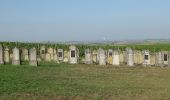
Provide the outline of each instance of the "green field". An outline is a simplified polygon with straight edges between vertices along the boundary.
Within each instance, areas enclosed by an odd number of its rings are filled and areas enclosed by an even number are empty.
[[[0,66],[0,100],[9,100],[13,99],[22,100],[48,100],[52,99],[57,100],[116,100],[141,100],[139,99],[146,100],[160,100],[165,99],[170,100],[170,68],[166,67],[167,68],[151,67],[132,67],[134,68],[128,67],[101,66],[95,65],[76,65],[60,64],[56,65],[52,64],[47,64],[36,67],[26,66],[12,66],[10,65]]]

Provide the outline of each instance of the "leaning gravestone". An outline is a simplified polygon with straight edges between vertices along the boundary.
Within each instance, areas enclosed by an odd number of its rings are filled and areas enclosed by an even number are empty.
[[[0,46],[0,64],[4,64],[3,53],[3,48],[1,44]]]
[[[78,52],[76,46],[72,45],[69,47],[69,63],[72,64],[77,64],[78,62]]]
[[[13,48],[12,63],[14,65],[20,65],[20,58],[19,49],[15,47],[16,48]]]
[[[119,66],[120,65],[119,56],[119,52],[116,50],[114,50],[113,55],[113,65]]]
[[[85,52],[85,64],[92,64],[92,53],[90,49],[86,49]]]
[[[130,66],[134,66],[134,57],[132,56],[134,56],[133,53],[132,49],[130,48],[126,48],[127,56],[127,65]]]
[[[37,53],[35,48],[33,48],[29,50],[29,64],[32,66],[37,66]]]
[[[103,49],[99,48],[98,52],[99,58],[99,65],[106,65],[106,58],[105,51]]]

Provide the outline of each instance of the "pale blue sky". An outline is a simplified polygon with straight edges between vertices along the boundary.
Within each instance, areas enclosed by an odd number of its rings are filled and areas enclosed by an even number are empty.
[[[170,0],[0,0],[0,40],[23,41],[60,41],[83,40],[100,40],[104,39],[111,40],[134,39],[163,38],[170,38]]]

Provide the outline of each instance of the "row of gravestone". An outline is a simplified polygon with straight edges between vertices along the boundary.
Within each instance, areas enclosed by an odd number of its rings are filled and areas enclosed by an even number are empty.
[[[97,63],[100,65],[104,65],[108,64],[112,65],[116,65],[118,66],[122,64],[127,64],[128,66],[141,65],[141,64],[145,66],[169,66],[170,64],[170,58],[169,60],[170,53],[167,51],[163,51],[155,53],[150,53],[149,50],[137,51],[130,48],[126,48],[126,50],[121,52],[117,50],[113,50],[111,49],[107,50],[107,51],[100,48],[98,50],[94,50],[86,49],[85,52],[85,57],[82,61],[86,64],[90,64]],[[37,57],[37,52],[35,48],[29,49],[30,50],[24,49],[23,49],[21,54],[20,56],[20,51],[18,48],[14,48],[13,47],[12,52],[11,56],[9,53],[9,49],[7,48],[4,49],[0,44],[0,64],[4,64],[4,62],[9,62],[9,58],[11,57],[12,61],[11,61],[13,65],[20,65],[21,58],[22,56],[22,59],[29,61],[29,64],[33,66],[37,66],[37,62],[43,60],[47,61],[63,62],[68,62],[71,64],[75,64],[79,63],[79,50],[73,45],[69,47],[69,51],[65,51],[62,49],[58,49],[56,50],[52,48],[48,49],[46,53],[45,47],[42,47],[40,50],[40,57],[41,58]]]

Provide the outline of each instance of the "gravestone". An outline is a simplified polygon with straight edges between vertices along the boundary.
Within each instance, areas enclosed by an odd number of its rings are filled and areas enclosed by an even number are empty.
[[[124,64],[124,58],[122,50],[119,55],[119,58],[120,64]]]
[[[116,50],[114,50],[113,55],[113,65],[119,66],[120,64],[119,58],[120,60],[119,56],[119,52]]]
[[[32,66],[37,66],[37,53],[35,48],[33,48],[29,50],[29,64]]]
[[[86,49],[85,52],[85,64],[92,64],[92,53],[90,49]]]
[[[143,62],[143,56],[141,51],[137,50],[135,50],[134,53],[134,64],[137,65],[141,65]]]
[[[150,53],[150,64],[151,66],[155,66],[156,62],[156,55],[153,51],[153,53]]]
[[[143,65],[146,66],[150,65],[150,54],[149,50],[144,50],[143,52],[143,56],[144,62],[143,60]]]
[[[40,49],[40,58],[43,60],[45,60],[46,56],[46,50],[45,46],[41,46]]]
[[[15,47],[16,48],[13,48],[12,60],[12,64],[15,65],[20,65],[20,56],[19,49]]]
[[[69,48],[69,63],[72,64],[77,64],[78,63],[78,59],[79,55],[78,57],[78,51],[76,47],[77,46],[71,45]]]
[[[108,64],[112,65],[113,63],[113,50],[111,49],[109,49],[107,55],[107,64]]]
[[[50,56],[50,57],[49,61],[53,61],[54,59],[54,49],[52,48],[48,48],[47,52]]]
[[[127,64],[127,51],[123,51],[123,63],[126,64]]]
[[[164,66],[168,66],[169,62],[169,55],[168,51],[162,51],[163,64]]]
[[[0,45],[0,64],[4,64],[4,60],[3,49],[2,45]]]
[[[92,57],[94,63],[98,63],[97,56],[98,54],[96,50],[93,50]]]
[[[106,58],[105,51],[103,49],[99,48],[98,52],[99,58],[99,65],[106,65]]]
[[[63,62],[64,57],[64,53],[63,49],[57,49],[58,58],[59,62]]]
[[[156,53],[156,66],[158,66],[162,67],[163,65],[162,55],[161,51],[160,51]]]
[[[134,66],[134,57],[132,56],[134,56],[133,52],[131,48],[126,48],[127,56],[126,54],[127,58],[127,65],[130,66]]]
[[[5,47],[4,52],[4,61],[5,63],[9,63],[10,62],[10,58],[9,49],[8,47]]]
[[[29,61],[29,56],[28,49],[24,48],[23,50],[22,48],[21,59],[23,61]]]
[[[69,51],[65,50],[64,51],[64,57],[63,62],[67,63],[69,60]]]

